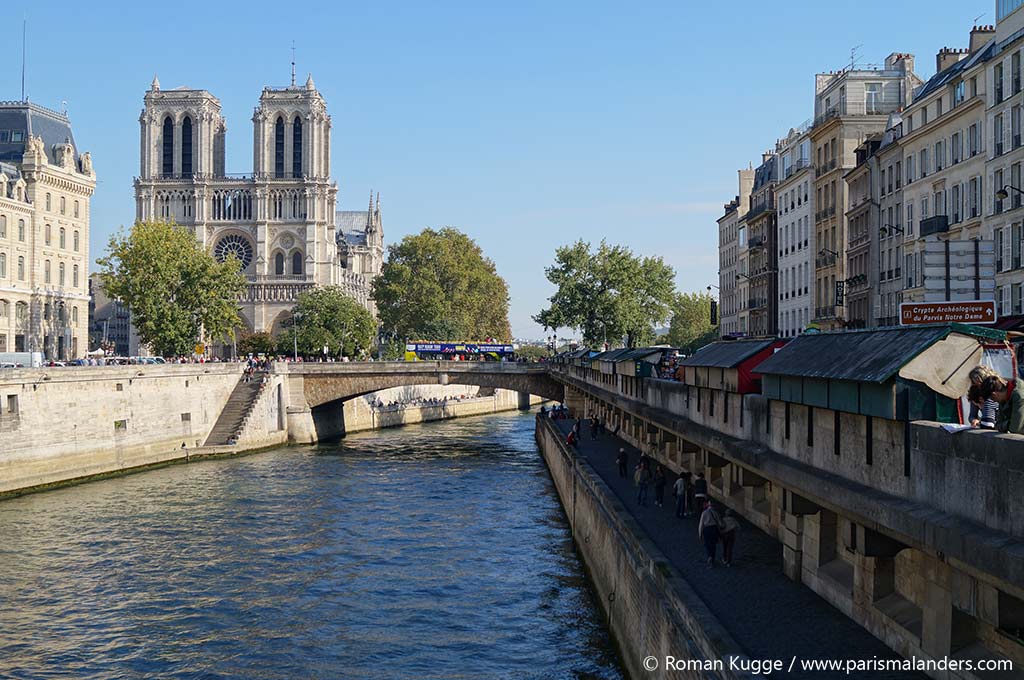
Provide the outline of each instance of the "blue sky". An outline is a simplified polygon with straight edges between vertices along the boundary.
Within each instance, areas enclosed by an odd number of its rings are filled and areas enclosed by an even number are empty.
[[[43,1],[28,4],[28,94],[32,101],[56,109],[66,100],[80,149],[92,151],[99,182],[92,206],[91,248],[98,257],[112,232],[135,219],[131,180],[138,170],[141,99],[155,73],[165,89],[183,85],[208,89],[220,98],[227,121],[227,171],[251,171],[251,114],[263,86],[288,84],[291,40],[295,40],[300,81],[311,71],[333,118],[332,163],[342,209],[363,209],[371,188],[381,193],[387,243],[428,226],[453,225],[474,237],[510,284],[513,333],[538,339],[543,333],[530,319],[552,292],[542,273],[557,246],[580,238],[626,244],[641,253],[662,255],[676,270],[680,290],[701,290],[717,280],[717,216],[736,189],[736,172],[812,113],[813,74],[848,64],[850,48],[858,45],[861,63],[879,63],[892,51],[914,52],[921,77],[933,75],[938,48],[965,45],[974,19],[994,24],[994,0],[787,2],[455,2],[293,3],[267,2],[59,3]],[[0,77],[0,100],[20,98],[20,15],[8,10],[0,28],[5,57]]]

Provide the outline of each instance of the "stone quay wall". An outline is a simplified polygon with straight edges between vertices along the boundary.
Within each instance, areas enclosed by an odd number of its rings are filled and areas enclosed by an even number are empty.
[[[594,587],[630,678],[736,678],[750,676],[730,671],[727,661],[731,657],[746,658],[739,645],[700,599],[677,570],[644,532],[588,462],[569,450],[549,419],[537,419],[536,437],[570,525],[573,537]],[[712,669],[715,662],[726,661],[722,670],[683,672],[664,668],[667,655]],[[644,659],[651,656],[658,660],[657,669],[649,672],[644,666]]]
[[[204,443],[241,374],[240,364],[195,364],[189,365],[44,368],[0,371],[0,495],[187,458],[190,452]]]

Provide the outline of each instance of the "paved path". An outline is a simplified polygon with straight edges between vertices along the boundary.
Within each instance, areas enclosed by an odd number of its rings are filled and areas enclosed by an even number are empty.
[[[783,574],[782,544],[743,520],[737,536],[733,566],[708,568],[697,534],[697,517],[676,519],[671,488],[676,476],[668,472],[664,507],[655,507],[653,483],[646,507],[637,506],[631,474],[640,456],[639,450],[607,433],[592,441],[588,424],[584,421],[579,451],[588,461],[722,624],[753,659],[782,659],[786,668],[794,655],[797,669],[802,659],[842,659],[901,658],[863,628],[805,586],[792,582]],[[927,678],[922,674],[888,671],[856,674],[873,680],[888,679]],[[625,447],[629,455],[630,478],[622,479],[618,475],[615,459],[619,447]],[[786,677],[822,678],[850,678],[842,672],[807,671],[799,674],[795,671]],[[564,420],[555,422],[566,435],[574,421]]]

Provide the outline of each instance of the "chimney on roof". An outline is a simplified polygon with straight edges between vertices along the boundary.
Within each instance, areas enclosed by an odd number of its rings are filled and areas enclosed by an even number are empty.
[[[984,46],[995,34],[995,27],[991,25],[984,25],[982,26],[974,26],[970,32],[969,53],[973,54]]]
[[[969,55],[967,49],[960,49],[945,47],[936,54],[936,73],[941,72],[953,65],[966,58]]]
[[[914,65],[915,59],[913,54],[905,53],[895,52],[886,57],[884,68],[889,71],[901,71],[905,73],[912,73],[914,70]]]

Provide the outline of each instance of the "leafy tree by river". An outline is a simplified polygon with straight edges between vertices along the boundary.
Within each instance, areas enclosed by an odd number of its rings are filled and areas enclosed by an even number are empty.
[[[284,327],[278,338],[278,351],[283,354],[291,354],[296,343],[301,356],[323,356],[323,347],[328,347],[327,355],[334,357],[345,356],[356,358],[366,355],[372,347],[376,333],[376,323],[371,313],[337,286],[326,286],[301,293],[293,310],[293,318],[285,322]]]
[[[108,295],[121,300],[129,309],[140,339],[161,356],[191,354],[201,333],[208,339],[228,338],[239,322],[237,297],[245,290],[246,281],[237,259],[230,257],[221,264],[198,243],[190,229],[166,221],[137,222],[127,234],[123,230],[110,238],[106,255],[98,260],[101,280]]]
[[[686,354],[691,354],[701,347],[717,339],[717,326],[711,325],[711,309],[712,297],[709,293],[697,292],[679,294],[673,306],[673,314],[668,333],[668,344],[679,349]]]
[[[581,331],[586,344],[596,347],[608,342],[614,345],[624,341],[629,348],[654,341],[654,329],[670,317],[670,306],[675,297],[674,270],[659,257],[640,257],[624,246],[610,245],[603,240],[595,253],[589,243],[580,240],[573,244],[556,249],[554,264],[546,268],[545,273],[549,281],[558,288],[549,299],[551,305],[533,317],[536,322],[550,329],[566,327]]]
[[[439,230],[425,229],[418,234],[407,236],[399,243],[389,246],[388,258],[373,285],[373,293],[382,327],[400,338],[445,341],[479,341],[488,337],[507,342],[511,337],[508,315],[509,294],[506,282],[498,274],[494,264],[468,236],[450,226]]]

